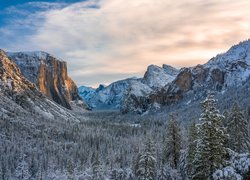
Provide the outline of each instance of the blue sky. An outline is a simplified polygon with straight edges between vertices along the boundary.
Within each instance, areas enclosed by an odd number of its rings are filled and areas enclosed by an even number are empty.
[[[84,1],[74,0],[39,1],[19,0],[0,0],[0,48],[9,51],[29,51],[40,50],[48,52],[68,62],[69,75],[80,85],[96,86],[100,83],[108,84],[116,80],[129,77],[142,76],[148,65],[153,64],[159,65],[168,64],[176,67],[191,66],[200,63],[204,63],[217,54],[225,51],[231,46],[243,40],[250,38],[250,18],[249,14],[250,0],[194,0],[190,1],[184,0],[173,1],[169,0],[88,0]]]
[[[15,6],[19,4],[19,5],[22,4],[29,2],[37,2],[37,0],[2,0],[0,3],[0,8],[3,9],[10,6]],[[40,2],[56,2],[71,3],[78,2],[81,0],[47,0],[43,1],[45,0],[40,0]]]

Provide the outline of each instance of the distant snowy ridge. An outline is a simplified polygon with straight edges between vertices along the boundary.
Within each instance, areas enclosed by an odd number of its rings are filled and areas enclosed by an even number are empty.
[[[224,93],[231,87],[235,86],[240,87],[247,81],[250,75],[250,40],[246,40],[232,47],[226,52],[218,55],[202,65],[198,65],[193,67],[177,69],[165,64],[161,67],[154,65],[150,65],[142,78],[139,78],[135,80],[127,79],[112,83],[99,92],[95,92],[93,89],[87,92],[80,94],[82,98],[86,100],[87,104],[95,108],[103,109],[110,108],[116,109],[120,108],[124,112],[129,112],[133,111],[141,113],[145,112],[156,107],[158,108],[185,100],[185,104],[192,105],[192,103],[204,97],[207,91],[214,91]]]
[[[146,73],[145,73],[143,78],[137,78],[135,77],[122,80],[112,83],[106,87],[101,86],[95,90],[95,89],[83,86],[81,86],[78,88],[80,96],[85,100],[88,105],[94,109],[120,109],[126,96],[129,91],[137,96],[146,96],[155,90],[162,88],[174,80],[177,74],[178,74],[179,70],[167,65],[163,65],[163,68],[155,65],[150,65],[147,69]]]
[[[154,104],[165,106],[182,102],[182,100],[185,100],[185,104],[191,105],[194,101],[202,100],[208,91],[221,92],[225,93],[229,88],[236,87],[242,87],[249,78],[250,74],[250,40],[246,40],[236,45],[231,48],[225,53],[218,55],[203,65],[198,65],[193,67],[187,68],[182,68],[174,78],[170,78],[170,82],[163,88],[154,90],[150,95],[144,96],[144,98],[140,97],[136,98],[133,94],[129,96],[127,96],[123,103],[122,110],[124,112],[129,112],[133,111],[141,113],[154,108]],[[163,76],[161,75],[161,71],[154,71],[156,72],[153,77],[149,82],[161,81]]]

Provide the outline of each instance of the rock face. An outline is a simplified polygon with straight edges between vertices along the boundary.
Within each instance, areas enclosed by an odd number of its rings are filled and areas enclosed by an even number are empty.
[[[88,105],[89,106],[94,109],[119,109],[124,96],[125,91],[129,88],[131,84],[136,83],[139,81],[137,78],[128,78],[130,79],[121,80],[113,83],[106,87],[102,85],[101,85],[96,89],[91,88],[83,86],[79,87],[80,96],[81,96]]]
[[[122,110],[124,112],[129,112],[134,111],[140,113],[142,113],[150,109],[153,109],[157,103],[156,107],[168,105],[182,101],[184,99],[188,102],[196,101],[201,98],[205,96],[208,91],[219,92],[224,92],[233,87],[237,87],[241,86],[246,82],[250,75],[250,40],[241,43],[232,47],[225,53],[217,56],[213,58],[207,63],[203,65],[198,65],[194,67],[186,68],[182,68],[174,79],[165,86],[159,89],[159,88],[153,91],[145,96],[136,96],[132,93],[128,93],[123,103]],[[154,82],[155,77],[157,77],[157,73],[161,74],[161,71],[155,71],[156,73],[153,79],[149,82]]]
[[[129,96],[133,97],[133,98],[137,104],[145,104],[143,99],[148,96],[155,90],[162,88],[170,82],[175,78],[179,71],[171,66],[164,65],[161,67],[154,65],[150,65],[147,69],[146,73],[145,73],[143,78],[130,78],[118,81],[110,84],[109,86],[105,87],[102,85],[96,89],[90,88],[83,86],[80,87],[79,90],[81,96],[86,102],[90,106],[94,109],[121,109],[124,104],[124,100]],[[141,96],[141,100],[137,100],[135,99]],[[143,105],[143,109],[147,107]],[[143,103],[139,102],[143,100]],[[130,110],[125,110],[128,111]]]
[[[172,82],[177,75],[179,71],[176,69],[172,67],[167,65],[163,65],[163,67],[160,67],[155,65],[152,65],[148,66],[147,70],[145,73],[143,79],[142,77],[142,82],[152,88],[155,89],[155,88],[164,87],[168,82]]]
[[[80,95],[79,97],[77,87],[70,77],[68,76],[67,71],[67,67],[66,62],[61,61],[47,53],[43,52],[19,52],[15,53],[8,53],[9,57],[15,61],[20,68],[23,75],[30,81],[37,85],[41,92],[52,100],[65,107],[71,110],[71,104],[70,106],[71,101],[81,101]]]
[[[4,51],[0,50],[0,108],[0,117],[3,118],[29,119],[42,118],[48,119],[52,119],[78,120],[71,112],[66,109],[62,107],[57,105],[42,94],[37,88],[35,84],[34,84],[24,77],[19,68],[13,60],[8,57]]]

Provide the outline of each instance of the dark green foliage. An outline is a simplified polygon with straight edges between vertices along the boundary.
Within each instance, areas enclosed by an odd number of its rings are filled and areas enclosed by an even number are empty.
[[[229,113],[227,121],[227,125],[229,136],[229,148],[236,152],[240,153],[244,153],[249,151],[250,145],[248,131],[248,123],[247,119],[237,103],[235,103],[232,108],[230,113]]]
[[[166,131],[166,140],[165,145],[163,151],[163,164],[169,164],[172,168],[177,169],[179,162],[181,146],[181,131],[179,125],[174,116],[171,116],[171,117],[168,123]]]
[[[203,111],[201,115],[200,122],[197,126],[198,130],[197,145],[195,152],[195,155],[193,163],[194,165],[193,170],[192,179],[211,179],[213,174],[216,170],[226,166],[226,157],[227,151],[225,145],[225,143],[228,137],[223,126],[223,120],[224,116],[222,116],[216,106],[216,101],[213,96],[214,95],[209,94],[205,101],[202,103]]]

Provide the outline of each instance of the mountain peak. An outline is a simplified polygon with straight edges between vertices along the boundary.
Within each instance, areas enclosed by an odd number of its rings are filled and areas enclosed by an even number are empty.
[[[145,73],[142,81],[146,84],[150,86],[148,87],[155,88],[161,88],[163,87],[170,82],[175,78],[179,71],[176,69],[168,65],[163,65],[163,67],[160,67],[155,65],[152,65],[148,66],[146,73]]]
[[[227,52],[220,54],[213,58],[204,65],[207,66],[218,66],[221,68],[225,68],[230,64],[235,63],[239,61],[244,62],[249,65],[250,65],[250,40],[245,40],[247,41],[243,41],[231,47]]]
[[[48,53],[41,51],[34,51],[32,52],[24,52],[8,53],[8,55],[20,68],[22,73],[28,80],[37,85],[37,86],[42,93],[52,100],[65,107],[71,110],[71,101],[75,101],[82,100],[78,94],[78,90],[75,84],[72,79],[68,75],[66,62],[57,59],[56,57],[52,56]]]

